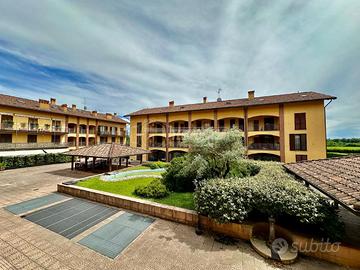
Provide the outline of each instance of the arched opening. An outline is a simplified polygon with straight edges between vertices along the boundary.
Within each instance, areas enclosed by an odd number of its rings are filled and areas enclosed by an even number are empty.
[[[199,120],[192,121],[191,125],[191,129],[194,130],[200,130],[210,128],[214,128],[214,120],[204,119],[197,119]]]
[[[256,160],[269,161],[273,161],[280,162],[280,156],[272,154],[264,153],[256,153],[258,154],[254,154],[248,155],[248,158]]]
[[[255,135],[257,136],[253,136],[249,137],[248,144],[248,149],[255,150],[280,150],[280,148],[279,137],[270,135]]]
[[[242,131],[244,131],[244,119],[242,118],[223,118],[218,120],[218,127],[219,131],[227,131],[227,130],[232,128],[236,128]]]
[[[172,121],[174,122],[170,122],[170,133],[182,133],[187,132],[189,128],[188,127],[188,121]]]
[[[183,143],[183,136],[174,136],[169,138],[169,147],[176,148],[184,148]]]
[[[154,122],[149,124],[149,133],[166,133],[166,124],[162,122]]]
[[[279,130],[279,117],[273,116],[259,116],[255,117],[249,118],[249,131],[275,131]]]
[[[166,147],[166,138],[165,138],[161,136],[154,136],[149,138],[149,147],[153,147],[164,148]]]
[[[152,150],[150,155],[149,153],[149,161],[166,161],[166,152],[161,150],[153,150]]]
[[[188,152],[185,151],[173,151],[169,152],[169,159],[172,160],[174,158],[182,156]]]

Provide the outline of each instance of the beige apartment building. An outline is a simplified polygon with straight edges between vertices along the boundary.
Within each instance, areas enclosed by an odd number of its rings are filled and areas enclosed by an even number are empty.
[[[247,148],[247,154],[250,158],[281,161],[286,163],[304,160],[310,160],[326,158],[326,124],[325,101],[331,101],[337,97],[314,92],[300,92],[288,94],[256,97],[254,91],[249,91],[247,98],[228,100],[221,100],[210,102],[204,97],[202,103],[179,105],[175,105],[174,101],[170,101],[167,107],[147,108],[129,114],[130,118],[130,146],[151,150],[150,160],[170,160],[174,157],[184,153],[189,150],[181,144],[185,132],[201,129],[211,128],[220,132],[225,131],[230,128],[238,128],[244,132],[244,141]]]
[[[125,132],[127,122],[121,119],[116,115],[108,113],[104,114],[94,111],[90,111],[79,109],[74,103],[71,107],[66,104],[57,104],[56,99],[52,98],[48,100],[39,99],[38,101],[26,99],[19,97],[0,94],[0,154],[8,155],[13,151],[25,153],[30,153],[34,150],[43,150],[50,152],[65,151],[59,149],[73,149],[97,144],[113,142],[123,144],[125,143]]]

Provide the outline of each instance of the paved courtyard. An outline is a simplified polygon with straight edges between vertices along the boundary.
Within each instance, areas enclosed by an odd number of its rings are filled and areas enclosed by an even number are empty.
[[[240,242],[235,245],[229,246],[218,243],[209,235],[197,236],[191,227],[158,219],[117,257],[114,260],[101,255],[77,243],[75,239],[70,240],[44,228],[4,210],[3,206],[46,195],[56,190],[56,184],[70,179],[79,178],[90,175],[89,173],[69,171],[69,164],[58,164],[0,172],[0,269],[99,269],[240,269],[248,270],[259,269],[296,269],[317,270],[348,269],[314,259],[301,257],[296,263],[290,266],[282,266],[266,260],[255,253],[248,243]]]

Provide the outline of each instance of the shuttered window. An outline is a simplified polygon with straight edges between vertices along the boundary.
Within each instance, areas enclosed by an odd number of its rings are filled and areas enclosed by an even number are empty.
[[[307,149],[307,139],[306,134],[290,134],[290,150],[293,151],[306,151]]]
[[[306,113],[295,113],[295,130],[306,130]]]
[[[137,133],[140,134],[142,133],[142,124],[143,123],[139,122],[137,124]]]
[[[137,136],[137,147],[142,147],[142,136]]]

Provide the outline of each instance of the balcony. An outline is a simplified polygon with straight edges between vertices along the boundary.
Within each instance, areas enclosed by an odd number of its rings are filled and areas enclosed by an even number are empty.
[[[0,128],[1,126],[1,130],[14,130],[14,123],[12,122],[2,122]]]
[[[164,148],[166,148],[166,146],[165,142],[150,142],[149,145],[149,147]]]
[[[166,129],[165,127],[161,128],[155,127],[150,127],[149,129],[149,133],[158,133],[156,134],[161,133],[166,133]]]
[[[44,149],[63,148],[67,148],[69,144],[65,143],[0,143],[0,150],[4,151],[9,150],[20,150],[39,149]]]
[[[185,133],[189,131],[189,128],[187,127],[170,127],[170,131],[168,132],[173,133]]]
[[[253,127],[248,130],[250,131],[277,131],[279,130],[279,126],[274,124],[269,124],[265,123],[264,126],[253,126]]]
[[[278,143],[253,143],[248,146],[249,151],[250,150],[280,150],[280,144]]]
[[[169,146],[169,147],[174,148],[188,148],[184,146],[182,141],[170,141]]]
[[[111,135],[111,132],[107,130],[98,130],[98,135],[102,136],[106,136]]]

